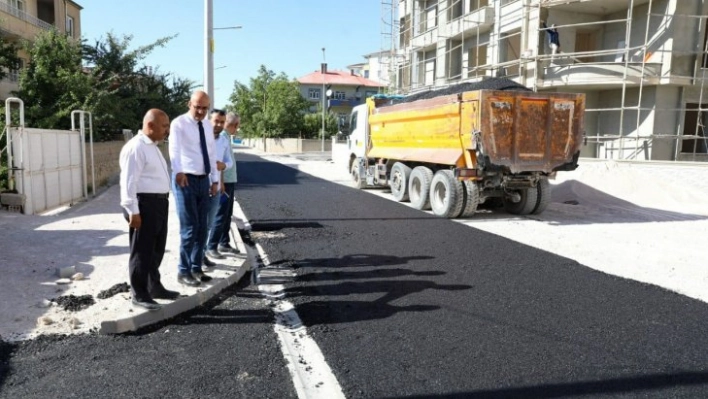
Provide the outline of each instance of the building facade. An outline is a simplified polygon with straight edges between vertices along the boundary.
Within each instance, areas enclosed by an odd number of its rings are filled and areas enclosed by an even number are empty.
[[[708,121],[708,93],[706,89],[708,1],[702,0],[393,0],[396,4],[398,39],[390,51],[392,61],[386,69],[397,92],[408,93],[493,77],[507,77],[537,91],[581,92],[586,94],[585,134],[586,140],[582,155],[588,157],[645,160],[708,160],[708,140],[703,128]],[[558,50],[554,53],[551,41],[557,38]]]
[[[378,93],[387,85],[359,75],[354,69],[347,71],[327,70],[327,65],[323,64],[321,70],[303,76],[297,79],[301,95],[311,102],[310,112],[316,112],[322,109],[323,96],[327,96],[327,92],[331,90],[330,96],[325,99],[328,111],[335,114],[341,123],[346,123],[353,107],[360,104],[364,103],[366,98]]]
[[[5,41],[18,43],[24,40],[32,41],[39,32],[46,30],[56,29],[78,40],[81,38],[81,20],[80,16],[82,7],[74,1],[68,0],[0,0],[0,37]],[[10,71],[9,77],[0,81],[0,99],[5,100],[11,91],[18,89],[19,71]],[[28,65],[29,58],[26,52],[20,51],[18,55],[22,61],[22,65]]]

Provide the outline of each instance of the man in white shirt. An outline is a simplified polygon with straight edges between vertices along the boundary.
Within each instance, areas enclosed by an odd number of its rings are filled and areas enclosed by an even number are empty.
[[[169,151],[173,176],[173,189],[180,225],[180,259],[178,280],[181,284],[194,287],[212,279],[203,274],[201,266],[203,262],[205,242],[208,228],[207,223],[207,215],[212,196],[217,194],[219,181],[219,172],[217,168],[212,124],[205,118],[209,109],[210,99],[204,91],[195,91],[189,101],[189,111],[173,120],[170,129]]]
[[[149,310],[160,310],[160,305],[153,299],[177,299],[180,293],[165,289],[160,280],[159,267],[163,259],[167,237],[170,178],[166,162],[157,145],[161,141],[169,134],[169,118],[163,110],[151,109],[146,114],[143,120],[142,130],[122,148],[119,161],[121,170],[120,181],[121,205],[124,209],[124,214],[129,224],[130,255],[129,266],[129,276],[133,304]]]
[[[223,171],[233,167],[233,160],[231,156],[231,148],[230,141],[220,135],[224,127],[226,117],[225,111],[218,109],[212,109],[210,117],[210,121],[213,127],[217,161],[217,168],[220,172],[219,194],[212,197],[212,201],[208,215],[207,222],[208,229],[204,262],[204,266],[216,266],[214,262],[209,260],[209,258],[218,259],[223,259],[224,257],[216,251],[216,244],[212,250],[209,245],[213,235],[214,223],[215,218],[222,200],[222,196],[227,195],[224,189]]]

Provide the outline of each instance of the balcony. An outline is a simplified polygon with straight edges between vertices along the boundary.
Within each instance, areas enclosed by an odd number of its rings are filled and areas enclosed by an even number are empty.
[[[359,105],[363,103],[363,100],[355,98],[350,98],[346,99],[329,99],[328,102],[328,106],[331,107],[353,107]]]
[[[0,0],[0,30],[18,37],[25,38],[32,38],[41,31],[54,29],[53,25],[4,2]]]
[[[458,38],[463,36],[467,37],[477,35],[475,34],[488,31],[493,27],[495,15],[493,6],[486,7],[482,7],[472,12],[455,19],[440,27],[437,35],[447,38]]]
[[[583,63],[563,65],[553,65],[543,68],[543,81],[538,83],[540,87],[577,86],[588,87],[606,87],[610,85],[622,85],[625,80],[625,62],[599,62],[597,63]],[[645,63],[642,72],[642,62],[632,62],[626,64],[626,82],[628,86],[639,85],[643,80],[645,84],[660,84],[662,63]]]

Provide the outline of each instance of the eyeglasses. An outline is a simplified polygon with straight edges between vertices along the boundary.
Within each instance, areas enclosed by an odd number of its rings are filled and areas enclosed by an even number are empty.
[[[220,109],[212,109],[211,112],[211,114],[213,114],[215,113],[221,116],[225,116],[225,111]]]

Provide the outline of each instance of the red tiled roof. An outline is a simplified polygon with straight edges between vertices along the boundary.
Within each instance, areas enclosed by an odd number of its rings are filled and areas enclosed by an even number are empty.
[[[332,70],[325,73],[324,78],[324,84],[339,85],[362,86],[369,87],[384,87],[387,85],[362,77],[357,75],[353,75],[348,71],[342,71]],[[323,84],[323,76],[320,70],[315,72],[305,75],[296,80],[301,84]]]

